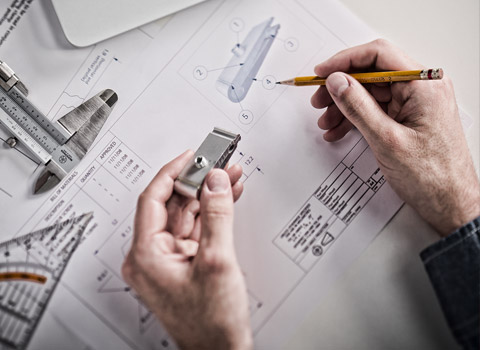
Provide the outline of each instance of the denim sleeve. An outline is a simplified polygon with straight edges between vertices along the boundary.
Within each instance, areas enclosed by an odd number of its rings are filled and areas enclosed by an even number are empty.
[[[465,349],[480,349],[479,333],[480,263],[480,217],[457,230],[455,232],[423,250],[420,255],[435,291],[447,321],[456,340]]]

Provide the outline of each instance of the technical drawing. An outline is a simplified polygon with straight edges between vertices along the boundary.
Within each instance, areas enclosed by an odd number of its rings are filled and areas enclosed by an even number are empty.
[[[56,330],[56,336],[52,348],[59,348],[68,341],[71,349],[94,350],[97,350],[89,344],[90,339],[84,339],[78,335],[75,329],[73,329],[61,319],[54,313],[50,311],[50,318],[55,322]]]
[[[246,153],[237,149],[232,156],[230,160],[230,164],[238,164],[242,166],[243,172],[240,181],[245,184],[247,180],[251,178],[255,174],[265,175],[264,174],[263,170],[257,162],[257,159],[252,155]]]
[[[176,347],[160,324],[122,279],[120,269],[132,238],[136,199],[163,161],[176,149],[180,149],[197,137],[196,133],[206,124],[233,126],[247,133],[254,128],[236,159],[243,167],[242,179],[247,189],[239,203],[235,229],[239,261],[248,281],[248,294],[252,325],[258,348],[278,348],[279,338],[296,328],[299,319],[318,302],[331,284],[331,280],[324,278],[321,268],[329,269],[328,278],[344,273],[349,257],[358,256],[369,240],[361,240],[350,250],[337,252],[344,259],[340,265],[328,260],[345,241],[360,219],[365,221],[353,233],[372,237],[369,232],[378,232],[394,212],[395,203],[382,196],[387,188],[370,155],[363,147],[355,147],[348,159],[342,160],[344,153],[353,143],[341,144],[334,150],[314,143],[310,127],[308,91],[276,85],[277,79],[309,74],[314,65],[358,38],[334,31],[321,16],[319,22],[305,12],[309,5],[287,0],[204,2],[213,8],[207,12],[198,7],[185,17],[184,12],[175,16],[170,30],[148,52],[149,59],[133,61],[131,56],[143,51],[134,46],[142,39],[136,35],[123,46],[114,45],[118,38],[108,43],[108,53],[97,47],[87,54],[83,63],[75,62],[79,68],[66,85],[64,79],[48,89],[54,98],[64,91],[53,105],[48,117],[54,119],[118,75],[126,69],[129,78],[123,83],[125,112],[108,129],[82,164],[82,169],[53,194],[35,202],[35,208],[24,209],[31,201],[21,202],[21,192],[1,184],[1,208],[6,201],[15,203],[5,191],[22,204],[22,215],[10,220],[11,210],[5,209],[1,227],[10,225],[27,230],[90,210],[95,211],[95,219],[82,235],[84,239],[63,276],[45,316],[53,312],[79,337],[78,342],[52,332],[53,327],[37,327],[36,336],[42,335],[48,348],[79,348],[76,343],[98,349],[170,349]],[[252,81],[244,98],[236,103],[217,91],[217,81],[232,57],[232,47],[244,43],[251,30],[272,16],[281,26]],[[173,103],[178,92],[185,93],[190,100],[174,106],[182,118],[168,119],[169,113],[156,113],[167,103]],[[20,290],[10,289],[7,295],[0,289],[0,298],[16,300]],[[149,79],[137,99],[133,77],[144,83]],[[20,166],[33,168],[34,163],[23,157]],[[237,70],[247,64],[239,61],[238,65],[227,69]],[[29,286],[41,286],[33,282],[22,282]],[[43,100],[48,94],[43,92],[38,96]],[[186,127],[183,131],[178,128],[184,121]],[[9,282],[0,282],[0,288]]]
[[[249,33],[246,38],[241,44],[239,42],[232,50],[233,56],[217,80],[216,89],[228,97],[230,101],[237,103],[241,102],[246,96],[261,66],[265,59],[280,28],[280,25],[271,26],[274,19],[273,17],[254,27]]]
[[[304,68],[323,47],[324,40],[321,32],[315,32],[296,19],[285,7],[277,7],[273,10],[266,2],[259,2],[256,13],[251,14],[247,6],[243,6],[241,1],[238,4],[190,55],[178,71],[185,80],[243,132],[248,132],[255,126],[286,90],[284,86],[277,85],[276,82],[284,78],[305,74]]]
[[[71,111],[73,107],[82,103],[95,91],[96,87],[102,80],[104,74],[112,74],[108,71],[116,71],[120,70],[120,65],[118,60],[115,55],[108,49],[95,45],[80,67],[75,75],[64,89],[62,93],[58,98],[48,113],[48,117],[55,120]]]
[[[300,267],[305,271],[310,270],[317,261],[331,246],[380,189],[385,181],[376,161],[364,138],[361,138],[321,184],[278,236],[274,239],[273,243]]]
[[[156,320],[152,312],[146,308],[146,307],[141,301],[137,294],[133,292],[133,290],[115,275],[109,271],[105,269],[97,276],[97,280],[102,283],[101,284],[96,292],[101,293],[125,293],[130,295],[133,299],[137,301],[138,305],[138,330],[140,334],[144,334],[148,329]]]
[[[100,244],[93,254],[93,255],[101,268],[96,275],[95,281],[92,278],[92,286],[95,286],[95,290],[88,291],[98,300],[102,299],[104,301],[97,306],[102,312],[105,317],[115,317],[114,314],[118,317],[119,313],[126,319],[128,315],[129,333],[137,334],[140,337],[148,337],[147,333],[156,334],[157,343],[155,348],[162,349],[168,349],[172,347],[174,343],[164,331],[160,330],[160,325],[153,313],[147,308],[137,295],[122,279],[120,268],[130,248],[133,235],[133,212],[123,224],[119,225],[115,231]],[[117,309],[112,309],[107,305],[113,305],[121,302],[125,309],[129,308],[127,313]]]

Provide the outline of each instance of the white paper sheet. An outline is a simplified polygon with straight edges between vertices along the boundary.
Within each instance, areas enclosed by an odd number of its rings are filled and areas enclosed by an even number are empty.
[[[159,324],[121,279],[120,267],[132,237],[132,225],[137,196],[162,165],[187,148],[196,149],[214,125],[241,134],[242,140],[231,162],[239,162],[244,170],[245,193],[236,206],[235,241],[240,263],[247,281],[256,346],[263,349],[278,348],[311,308],[321,302],[333,279],[338,278],[375,237],[401,206],[401,202],[385,182],[372,154],[359,132],[352,132],[342,141],[332,144],[324,142],[316,121],[321,112],[314,110],[308,101],[315,88],[271,87],[271,81],[312,74],[313,66],[340,50],[372,39],[374,34],[336,1],[253,0],[213,0],[176,15],[162,24],[156,35],[145,38],[140,29],[88,49],[73,49],[60,38],[49,7],[36,1],[15,32],[0,48],[0,59],[7,61],[31,89],[33,100],[53,118],[82,98],[108,86],[118,92],[120,100],[93,148],[75,171],[50,193],[36,197],[30,196],[35,167],[28,159],[2,147],[0,151],[0,169],[13,169],[11,174],[0,173],[2,238],[23,233],[84,212],[94,211],[94,220],[66,272],[31,343],[31,349],[51,348],[72,340],[68,348],[155,348],[162,349],[174,346]],[[241,103],[232,102],[216,90],[216,80],[232,56],[232,50],[254,26],[271,17],[281,27],[249,93]],[[87,89],[82,81],[93,58],[105,51],[111,63],[103,66],[105,72],[95,85]],[[26,56],[32,49],[38,51],[34,57]],[[199,66],[206,77],[198,75]]]

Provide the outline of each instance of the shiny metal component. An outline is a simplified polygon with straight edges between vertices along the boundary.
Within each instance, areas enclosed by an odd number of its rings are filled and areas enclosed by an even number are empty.
[[[13,136],[6,141],[10,147],[15,147],[18,141],[25,145],[40,162],[46,165],[46,169],[39,177],[34,188],[34,193],[42,193],[54,187],[63,178],[79,163],[95,140],[110,113],[118,98],[114,91],[107,89],[94,96],[54,123],[34,106],[27,98],[28,91],[10,67],[4,62],[0,61],[0,122]]]
[[[44,148],[51,152],[48,148],[53,149],[60,145],[65,143],[72,135],[61,125],[57,122],[53,122],[28,100],[27,96],[15,86],[8,92],[8,97],[12,103],[16,104],[18,112],[17,113],[18,115],[16,119],[17,123],[23,124],[24,129],[32,128],[36,128],[37,132],[31,135],[36,139],[37,143],[43,144]],[[23,118],[24,115],[27,118]]]
[[[433,80],[442,79],[443,77],[443,69],[439,68],[435,68],[437,69],[425,69],[421,71],[420,76],[421,80]]]
[[[203,168],[208,165],[208,162],[205,157],[201,156],[197,156],[199,157],[196,157],[194,162],[196,167],[200,169]]]
[[[16,145],[18,140],[14,137],[10,137],[6,140],[6,143],[10,148],[14,148]]]
[[[59,177],[50,171],[48,170],[44,170],[37,180],[35,184],[34,190],[34,194],[40,194],[48,191],[52,189],[57,185],[58,185],[60,181]]]
[[[196,152],[194,156],[185,167],[177,178],[174,184],[175,191],[180,194],[189,198],[199,198],[204,180],[209,171],[214,168],[224,168],[228,162],[236,148],[241,136],[218,128],[214,128],[201,145]]]
[[[34,193],[38,194],[49,190],[56,186],[81,160],[87,152],[102,128],[118,98],[114,91],[107,89],[93,97],[60,119],[58,123],[73,135],[65,144],[55,149],[51,155],[52,159],[46,164],[46,168],[37,181],[35,185]]]
[[[9,91],[15,85],[24,95],[28,95],[28,90],[11,68],[4,62],[0,60],[0,85],[5,91]]]
[[[228,97],[229,100],[235,103],[241,102],[246,96],[263,62],[271,47],[281,25],[272,26],[273,17],[252,28],[243,42],[232,49],[233,56],[217,80],[216,87],[219,92]]]
[[[113,90],[107,89],[93,97],[58,120],[58,123],[64,126],[70,133],[75,134],[65,143],[76,153],[78,157],[83,157],[86,153],[98,134],[109,115],[118,98],[116,94]]]

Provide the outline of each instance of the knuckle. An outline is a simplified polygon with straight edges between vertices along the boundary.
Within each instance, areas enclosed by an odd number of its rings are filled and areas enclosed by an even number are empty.
[[[230,260],[226,253],[222,252],[217,249],[209,248],[205,248],[202,255],[202,264],[206,270],[210,273],[223,273],[229,268],[230,264],[229,262]]]
[[[231,213],[227,212],[227,210],[221,208],[217,209],[215,208],[207,211],[205,214],[208,221],[212,221],[214,222],[219,221],[223,221],[230,218],[231,217]]]
[[[226,206],[222,203],[209,203],[208,207],[206,208],[205,215],[207,218],[207,220],[211,220],[215,221],[228,219],[229,218],[233,216],[233,210],[231,205]]]
[[[145,249],[135,247],[130,250],[121,267],[121,272],[122,276],[127,284],[132,286],[136,286],[138,284],[139,278],[142,275],[148,270],[149,266],[146,266],[145,261]]]
[[[383,146],[387,152],[395,151],[398,150],[402,149],[404,145],[402,141],[402,138],[399,131],[397,129],[387,128],[382,132],[381,137],[381,141]]]
[[[383,38],[379,38],[373,41],[373,43],[377,46],[381,48],[390,47],[392,46],[391,42]]]
[[[144,249],[141,245],[137,244],[135,248],[130,251],[129,255],[130,261],[132,265],[135,269],[141,269],[146,256],[148,256],[148,253],[145,248]]]
[[[130,254],[124,261],[121,268],[121,273],[124,279],[127,284],[131,285],[133,282],[134,271],[133,266],[130,260]]]
[[[149,197],[148,196],[148,195],[145,190],[144,192],[142,192],[139,196],[137,200],[137,206],[139,206],[146,202],[147,201]]]

